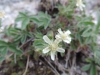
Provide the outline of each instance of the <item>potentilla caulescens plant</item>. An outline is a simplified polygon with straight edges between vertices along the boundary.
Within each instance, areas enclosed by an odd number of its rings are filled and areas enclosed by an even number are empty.
[[[54,13],[50,13],[52,12],[51,10],[49,15],[48,11],[47,9],[46,13],[42,12],[39,11],[37,15],[31,15],[30,13],[26,12],[25,13],[21,12],[19,14],[15,21],[16,22],[15,24],[17,25],[17,22],[21,22],[21,28],[17,28],[17,26],[9,25],[11,26],[3,28],[1,26],[0,32],[3,32],[4,31],[5,36],[4,38],[10,37],[11,39],[8,41],[7,42],[3,39],[0,40],[0,62],[1,62],[6,59],[8,52],[9,51],[14,52],[12,53],[18,56],[13,58],[19,58],[17,59],[19,62],[20,58],[19,55],[27,57],[25,56],[29,55],[27,56],[33,56],[39,60],[38,57],[48,55],[51,57],[51,60],[54,60],[57,58],[61,61],[64,60],[66,60],[67,59],[67,55],[68,53],[68,63],[67,64],[71,66],[71,62],[69,62],[74,60],[74,56],[77,60],[77,56],[80,52],[81,51],[82,56],[86,54],[86,58],[92,59],[90,63],[89,61],[90,66],[89,66],[88,70],[90,69],[92,75],[96,75],[98,74],[94,74],[96,70],[97,65],[96,64],[100,65],[100,60],[97,59],[100,58],[100,48],[97,47],[96,38],[97,40],[97,35],[100,35],[100,16],[99,14],[98,20],[98,24],[96,25],[92,22],[93,18],[90,16],[85,15],[85,9],[83,13],[82,11],[85,6],[82,1],[83,0],[79,0],[73,1],[75,0],[69,0],[68,5],[62,6],[58,5],[57,7],[58,13],[57,13],[54,11],[53,11]],[[79,9],[80,7],[81,13],[77,13],[75,10],[75,6],[77,5]],[[0,19],[2,19],[3,18],[5,14],[2,12],[0,12]],[[65,54],[64,57],[62,60],[60,60],[60,57],[64,54]],[[87,55],[87,51],[89,50],[89,55]],[[96,55],[92,56],[91,56],[91,53]],[[26,48],[28,52],[27,54],[26,52]],[[75,61],[75,65],[77,62],[79,61]],[[87,66],[87,64],[85,67],[86,70]],[[2,31],[2,29],[6,29],[4,30]],[[65,52],[65,50],[67,50],[66,53]],[[51,64],[52,66],[53,61],[52,62]],[[71,50],[72,52],[68,51]],[[86,51],[86,53],[83,52]],[[45,34],[47,35],[42,35]],[[73,41],[72,39],[73,36]],[[69,66],[68,69],[70,68]],[[56,9],[52,9],[54,10]],[[33,42],[33,46],[32,44]],[[60,52],[60,56],[59,54]],[[43,58],[45,58],[44,56]],[[57,59],[56,61],[58,61]],[[67,29],[69,30],[66,30]],[[89,56],[91,57],[88,57]],[[22,58],[21,59],[22,61]],[[73,65],[73,62],[72,63]]]
[[[81,11],[83,11],[83,9],[85,6],[82,1],[83,0],[77,0],[76,6],[80,8]]]
[[[45,54],[46,53],[50,53],[51,59],[54,60],[55,60],[56,51],[57,52],[64,53],[65,51],[65,49],[64,49],[60,47],[59,48],[59,44],[62,40],[63,41],[69,44],[71,41],[71,37],[70,36],[71,32],[69,30],[67,31],[61,31],[61,29],[58,29],[58,33],[59,32],[56,36],[56,39],[53,41],[49,39],[46,35],[43,36],[43,40],[49,45],[47,47],[43,49],[43,53]]]

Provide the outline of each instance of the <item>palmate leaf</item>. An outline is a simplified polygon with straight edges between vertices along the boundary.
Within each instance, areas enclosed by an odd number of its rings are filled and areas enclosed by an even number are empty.
[[[8,50],[9,50],[17,54],[17,55],[21,55],[22,53],[22,51],[16,47],[16,45],[9,42],[7,42],[0,40],[0,63],[2,63],[3,59],[4,61],[7,55]]]
[[[22,54],[22,51],[17,49],[16,47],[17,46],[11,43],[7,42],[5,42],[0,40],[0,51],[4,51],[6,48],[8,50],[9,49],[19,55],[20,54]]]
[[[27,15],[26,13],[19,12],[19,14],[17,18],[16,17],[15,22],[23,21],[25,17],[26,19]]]
[[[48,26],[51,20],[50,14],[49,16],[47,13],[39,12],[38,15],[34,16],[30,16],[30,20],[37,24],[39,28],[41,26],[42,26],[46,29]]]
[[[17,22],[21,21],[22,25],[21,28],[24,29],[25,29],[30,21],[30,19],[28,15],[28,13],[24,13],[20,12],[18,16],[15,20],[15,22]]]
[[[14,45],[9,44],[9,50],[17,54],[17,55],[21,55],[22,53],[22,51],[14,46]]]

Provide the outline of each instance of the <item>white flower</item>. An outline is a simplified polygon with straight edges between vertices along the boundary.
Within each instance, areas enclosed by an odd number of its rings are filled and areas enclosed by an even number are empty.
[[[71,37],[70,36],[71,32],[69,30],[65,31],[62,31],[59,27],[58,32],[58,34],[54,37],[57,39],[63,41],[67,43],[70,43],[71,41]]]
[[[83,0],[77,0],[77,2],[76,6],[80,8],[81,11],[83,11],[83,7],[85,7],[85,6],[82,1]]]
[[[5,27],[0,27],[0,33],[3,32],[4,28]]]
[[[43,53],[47,53],[50,52],[51,58],[53,61],[55,58],[56,52],[60,52],[64,53],[66,51],[62,48],[58,47],[58,43],[57,40],[53,41],[51,41],[45,34],[43,37],[44,41],[49,45],[47,47],[43,49]]]
[[[4,18],[5,13],[2,11],[0,11],[0,18]]]
[[[0,27],[0,32],[2,32],[3,31]]]

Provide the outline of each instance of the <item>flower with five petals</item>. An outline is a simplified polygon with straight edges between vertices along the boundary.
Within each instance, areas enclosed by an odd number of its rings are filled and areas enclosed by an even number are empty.
[[[70,37],[71,32],[69,30],[65,31],[62,31],[60,27],[58,30],[58,34],[54,37],[57,39],[65,42],[69,44],[71,41],[71,35]]]
[[[64,53],[66,51],[64,49],[58,46],[59,42],[57,40],[53,41],[49,39],[45,34],[43,37],[44,41],[49,45],[47,47],[43,49],[43,51],[44,55],[46,53],[50,53],[51,59],[54,60],[55,58],[56,52],[59,52]]]

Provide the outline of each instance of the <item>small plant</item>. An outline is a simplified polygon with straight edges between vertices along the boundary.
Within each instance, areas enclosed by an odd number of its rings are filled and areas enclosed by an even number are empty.
[[[55,18],[51,18],[53,17],[49,14],[48,15],[48,11],[44,12],[38,12],[38,14],[36,15],[30,15],[30,13],[28,12],[20,12],[18,16],[15,20],[15,23],[20,22],[21,22],[21,28],[17,28],[17,26],[10,26],[3,31],[4,35],[5,33],[6,38],[11,38],[11,40],[7,42],[5,40],[1,39],[0,42],[0,62],[3,62],[8,54],[8,51],[11,51],[13,57],[15,55],[20,55],[16,57],[17,61],[21,58],[19,57],[34,55],[34,58],[37,58],[38,61],[40,56],[46,60],[45,58],[47,58],[51,57],[52,62],[59,62],[60,58],[59,57],[60,55],[63,59],[61,60],[66,60],[67,64],[69,63],[68,61],[72,62],[69,64],[75,67],[75,65],[74,64],[78,62],[73,58],[76,57],[77,59],[76,55],[81,52],[85,58],[87,60],[83,61],[86,62],[85,66],[81,69],[84,71],[90,71],[90,75],[97,75],[98,73],[97,67],[99,67],[100,65],[100,58],[99,60],[100,54],[100,49],[97,43],[97,36],[100,35],[100,30],[99,32],[100,26],[100,15],[98,15],[98,21],[97,25],[94,24],[92,20],[94,19],[90,16],[86,16],[85,11],[83,8],[85,6],[82,1],[83,0],[75,0],[77,1],[70,0],[68,4],[69,5],[63,6],[60,5],[56,6],[59,11],[56,15],[55,13]],[[80,10],[78,14],[75,11],[76,6],[81,9]],[[67,53],[69,53],[70,51],[70,54],[70,56],[66,57]],[[84,52],[88,52],[89,51],[90,53],[86,55]],[[67,68],[73,68],[69,66],[68,66]],[[71,74],[70,70],[68,73]],[[64,59],[67,58],[68,60]],[[58,72],[55,73],[59,74]],[[73,54],[71,54],[71,53],[75,53]],[[52,63],[51,64],[53,67]],[[55,65],[57,65],[56,63]],[[64,57],[66,58],[63,58]],[[73,61],[70,61],[71,60]],[[74,61],[76,62],[73,62]],[[50,62],[49,63],[50,65]],[[65,69],[64,70],[65,72]]]

